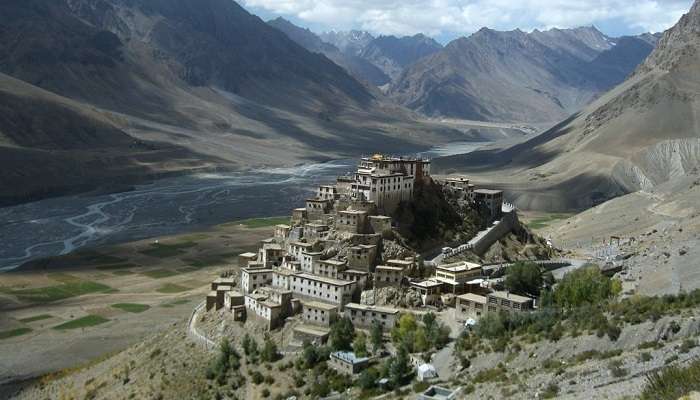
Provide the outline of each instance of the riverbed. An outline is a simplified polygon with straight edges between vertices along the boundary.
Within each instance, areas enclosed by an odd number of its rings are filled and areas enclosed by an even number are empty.
[[[356,159],[348,159],[286,168],[272,168],[255,171],[190,175],[160,180],[150,184],[137,186],[131,191],[113,194],[68,196],[48,199],[0,209],[0,271],[8,271],[32,259],[65,254],[81,248],[120,243],[173,234],[184,233],[227,222],[258,217],[288,215],[293,208],[303,206],[305,200],[319,184],[332,183],[337,176],[348,174],[356,169]],[[487,144],[483,142],[460,142],[439,146],[420,154],[425,157],[436,157],[467,153]]]

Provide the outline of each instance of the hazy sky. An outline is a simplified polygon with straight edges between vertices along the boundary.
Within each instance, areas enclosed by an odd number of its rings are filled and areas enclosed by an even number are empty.
[[[411,35],[417,33],[424,33],[446,42],[457,37],[470,34],[485,26],[496,30],[511,30],[517,28],[527,31],[555,27],[563,28],[594,25],[607,34],[613,36],[662,31],[672,26],[692,5],[692,0],[242,0],[242,4],[251,12],[265,19],[282,16],[300,25],[316,31],[359,29],[378,34]]]

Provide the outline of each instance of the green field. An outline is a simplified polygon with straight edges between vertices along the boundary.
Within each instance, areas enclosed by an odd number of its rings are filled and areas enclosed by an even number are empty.
[[[60,330],[69,330],[90,327],[102,324],[103,323],[109,322],[109,319],[96,315],[87,315],[87,316],[70,321],[67,322],[54,327],[53,329]]]
[[[105,255],[95,251],[91,251],[82,251],[76,254],[78,256],[83,260],[93,265],[98,265],[115,264],[122,263],[126,261],[125,259],[109,255]]]
[[[186,242],[171,244],[163,244],[157,243],[151,244],[150,248],[140,251],[140,253],[149,256],[159,258],[169,258],[186,253],[183,250],[193,247],[197,245],[195,242],[188,241]]]
[[[116,276],[124,276],[131,275],[135,274],[135,272],[128,270],[114,270],[116,271],[112,271],[112,274]]]
[[[112,307],[118,309],[128,312],[133,313],[141,313],[150,309],[150,306],[142,304],[128,303],[116,303],[118,304],[113,304]]]
[[[197,258],[187,258],[182,260],[190,265],[190,266],[198,269],[213,266],[223,265],[224,264],[229,263],[231,258],[236,256],[242,252],[241,251],[234,254],[230,253],[218,255],[205,256]]]
[[[181,300],[177,300],[167,303],[161,304],[161,307],[170,308],[177,306],[177,305],[181,305],[189,303],[191,301],[188,299],[179,299]]]
[[[29,323],[46,319],[52,318],[54,316],[47,314],[41,314],[43,315],[39,315],[31,317],[21,319],[18,321],[25,323]]]
[[[237,224],[243,225],[248,228],[256,228],[269,227],[282,224],[289,224],[290,220],[290,216],[283,216],[281,217],[255,218],[238,221],[234,222]]]
[[[26,301],[42,303],[47,303],[92,293],[97,293],[111,291],[110,287],[102,284],[90,281],[77,281],[54,286],[38,288],[13,290],[9,289],[2,290],[7,293],[16,296],[20,299]]]
[[[137,267],[139,267],[139,265],[131,263],[121,263],[119,264],[109,265],[105,265],[97,266],[96,269],[101,270],[111,271],[115,271],[127,269]]]
[[[568,214],[552,214],[546,216],[535,218],[527,223],[527,225],[530,229],[537,230],[542,229],[548,227],[552,223],[556,221],[566,219],[572,216]]]
[[[161,268],[162,269],[158,269],[147,271],[141,272],[142,275],[155,279],[160,279],[178,275],[179,273],[178,271],[174,270],[165,269]]]
[[[157,291],[158,292],[166,294],[170,294],[183,292],[189,290],[189,288],[182,286],[174,284],[169,283],[160,287]]]
[[[19,328],[15,329],[6,331],[0,331],[0,340],[18,336],[26,334],[32,331],[32,329],[28,328]]]

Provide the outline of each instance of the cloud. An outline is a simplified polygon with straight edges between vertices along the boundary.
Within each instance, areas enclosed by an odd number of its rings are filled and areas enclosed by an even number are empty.
[[[519,28],[524,30],[573,27],[589,25],[615,25],[618,32],[662,31],[673,25],[691,6],[693,0],[466,0],[242,0],[244,6],[298,19],[311,25],[330,30],[362,29],[378,34],[411,35],[417,33],[424,33],[435,36],[442,35],[468,35],[485,26],[493,29],[508,30]]]

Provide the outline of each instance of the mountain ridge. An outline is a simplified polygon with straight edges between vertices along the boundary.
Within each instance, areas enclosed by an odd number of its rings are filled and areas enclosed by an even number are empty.
[[[502,182],[520,207],[533,209],[570,210],[587,208],[623,194],[638,191],[653,191],[655,187],[688,176],[698,175],[700,167],[700,122],[697,115],[700,110],[700,25],[700,4],[697,0],[692,8],[675,26],[664,33],[658,46],[627,80],[602,96],[584,109],[540,136],[515,146],[499,150],[490,150],[462,157],[452,157],[436,161],[436,170],[468,172]]]

